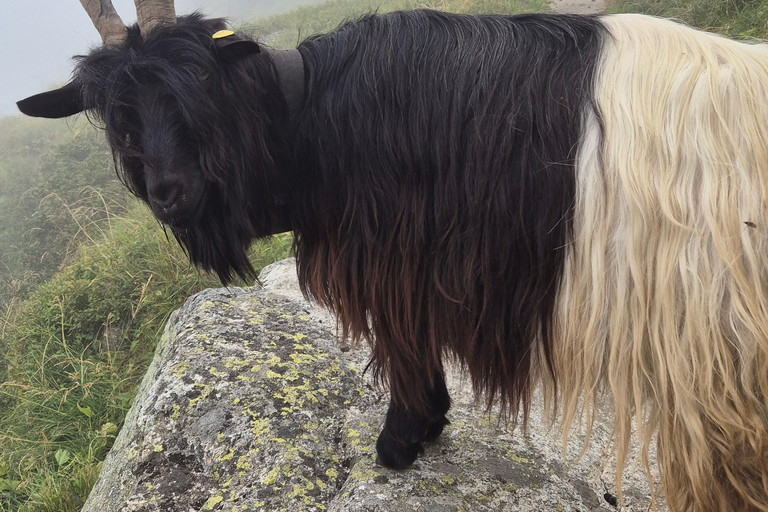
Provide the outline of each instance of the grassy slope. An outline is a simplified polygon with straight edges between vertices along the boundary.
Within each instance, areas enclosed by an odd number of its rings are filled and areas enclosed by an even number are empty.
[[[106,218],[106,209],[119,210],[124,208],[127,195],[115,178],[108,149],[102,133],[87,124],[82,118],[68,124],[60,121],[47,124],[43,120],[14,117],[0,120],[0,309],[13,297],[17,299],[25,296],[38,284],[50,278],[64,259],[85,237],[84,227],[97,227]]]
[[[768,38],[768,1],[764,0],[616,0],[611,12],[640,12],[654,15],[679,19],[688,24],[710,31],[741,39],[757,38],[762,39]]]

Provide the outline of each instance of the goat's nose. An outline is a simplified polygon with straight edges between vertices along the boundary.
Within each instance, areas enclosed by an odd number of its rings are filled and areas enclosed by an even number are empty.
[[[173,207],[177,205],[178,200],[182,197],[183,186],[180,182],[171,180],[164,180],[149,186],[148,191],[153,203],[159,208],[165,211],[170,211]]]

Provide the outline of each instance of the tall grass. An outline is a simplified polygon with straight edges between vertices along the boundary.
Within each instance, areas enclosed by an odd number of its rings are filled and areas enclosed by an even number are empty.
[[[50,278],[80,243],[87,241],[88,235],[107,219],[107,209],[115,213],[124,210],[127,194],[116,178],[111,162],[110,152],[101,132],[80,120],[69,124],[53,121],[48,129],[36,119],[10,118],[0,121],[0,310],[12,298],[26,297],[38,284]]]

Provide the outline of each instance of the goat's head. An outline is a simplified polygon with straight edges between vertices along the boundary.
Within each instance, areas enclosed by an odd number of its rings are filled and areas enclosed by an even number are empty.
[[[274,179],[276,142],[271,140],[268,128],[285,108],[274,80],[258,80],[259,73],[269,74],[270,68],[263,63],[246,61],[245,57],[259,53],[259,44],[225,30],[224,20],[208,19],[194,13],[148,29],[140,24],[117,31],[119,37],[101,34],[106,44],[79,58],[72,81],[62,88],[22,100],[19,105],[21,112],[40,117],[65,117],[85,110],[89,118],[104,126],[119,175],[130,191],[148,204],[156,217],[170,228],[196,265],[217,272],[224,282],[236,274],[246,277],[253,273],[244,252],[252,239],[285,229],[276,229],[275,212],[279,194]]]

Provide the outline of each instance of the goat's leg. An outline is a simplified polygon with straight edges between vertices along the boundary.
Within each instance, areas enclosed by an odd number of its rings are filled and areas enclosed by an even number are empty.
[[[379,436],[376,447],[378,455],[377,462],[381,465],[395,469],[402,469],[412,464],[419,454],[423,451],[422,442],[428,442],[436,440],[442,432],[445,425],[450,424],[445,415],[450,407],[450,398],[442,372],[433,378],[431,384],[425,377],[422,390],[407,390],[412,394],[423,392],[428,409],[427,413],[419,413],[397,404],[394,400],[390,402],[384,427]]]

